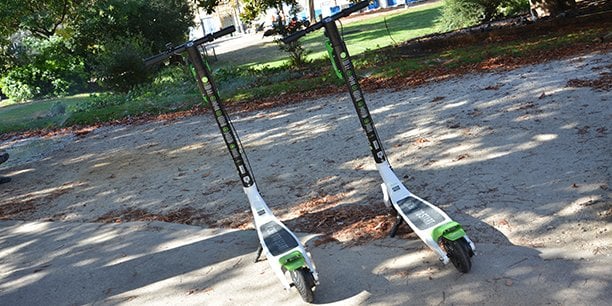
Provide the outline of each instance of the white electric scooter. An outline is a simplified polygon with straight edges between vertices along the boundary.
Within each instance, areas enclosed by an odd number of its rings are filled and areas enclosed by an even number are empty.
[[[260,247],[257,252],[257,260],[263,250],[271,267],[285,289],[289,290],[294,285],[305,302],[312,302],[314,298],[313,289],[319,284],[317,271],[309,253],[305,249],[299,239],[274,215],[261,196],[256,185],[251,169],[236,132],[225,109],[221,103],[217,88],[213,81],[212,74],[208,65],[204,60],[197,48],[200,45],[236,31],[233,25],[219,31],[176,47],[169,46],[167,51],[158,55],[145,59],[145,65],[151,65],[158,63],[175,54],[187,51],[192,71],[196,79],[204,100],[211,105],[219,128],[237,169],[251,208],[254,218],[255,227],[260,241]],[[291,282],[287,279],[286,272],[290,274]]]
[[[450,260],[459,271],[466,273],[471,269],[471,258],[474,254],[475,248],[474,244],[465,233],[460,224],[454,221],[438,207],[411,193],[401,182],[393,171],[388,161],[367,106],[355,72],[354,67],[345,44],[341,37],[335,22],[339,19],[368,6],[368,1],[363,1],[343,10],[312,25],[305,29],[283,38],[283,42],[288,44],[298,39],[308,33],[321,28],[325,28],[325,33],[329,40],[326,45],[334,68],[338,77],[345,80],[353,103],[369,142],[371,151],[376,163],[376,167],[383,180],[381,185],[385,205],[394,210],[397,214],[396,222],[391,232],[393,238],[401,222],[406,222],[425,244],[438,254],[440,262],[447,264]]]

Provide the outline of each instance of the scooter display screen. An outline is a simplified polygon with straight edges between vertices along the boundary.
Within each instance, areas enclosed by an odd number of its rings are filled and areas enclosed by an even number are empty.
[[[275,222],[268,222],[260,227],[264,242],[270,252],[274,257],[285,252],[299,245],[292,235],[285,229],[281,226]]]
[[[401,210],[407,217],[419,230],[423,230],[432,226],[440,223],[444,221],[444,217],[427,204],[413,197],[409,196],[398,201],[397,204]]]

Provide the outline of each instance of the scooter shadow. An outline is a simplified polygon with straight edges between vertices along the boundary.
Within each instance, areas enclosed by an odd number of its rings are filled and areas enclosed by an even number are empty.
[[[501,247],[510,249],[515,248],[505,235],[493,227],[475,218],[465,215],[459,215],[456,220],[464,225],[469,236],[475,242],[477,250],[476,256],[472,257],[472,270],[467,274],[459,273],[451,263],[444,265],[438,261],[436,255],[403,224],[394,238],[388,237],[389,231],[387,229],[387,238],[371,241],[363,244],[355,245],[332,242],[313,247],[316,241],[313,237],[306,244],[316,264],[320,279],[320,285],[316,288],[314,304],[341,302],[353,305],[380,302],[399,304],[413,303],[414,299],[426,302],[422,295],[430,291],[436,295],[440,288],[428,288],[432,286],[447,287],[459,278],[475,278],[477,285],[483,280],[482,273],[489,275],[490,263],[486,263],[487,267],[481,267],[481,253],[477,248],[486,244],[486,252]],[[537,259],[538,250],[518,247],[517,254]],[[504,273],[503,268],[498,268],[495,273]]]

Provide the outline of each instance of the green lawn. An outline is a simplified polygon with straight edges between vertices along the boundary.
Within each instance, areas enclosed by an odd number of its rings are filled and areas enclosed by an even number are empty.
[[[441,15],[442,2],[438,2],[405,9],[399,9],[367,18],[361,18],[357,21],[346,19],[343,26],[337,25],[344,33],[344,38],[351,55],[358,55],[367,50],[372,50],[398,43],[417,37],[423,36],[438,31],[437,22]],[[212,63],[214,67],[237,66],[260,68],[264,66],[273,67],[281,67],[286,61],[286,54],[279,50],[276,42],[262,42],[262,43],[223,54],[218,55],[219,62]],[[326,38],[322,29],[305,35],[301,41],[306,50],[310,52],[308,59],[318,59],[326,57],[327,52],[324,45]]]
[[[413,8],[403,9],[392,11],[386,14],[354,22],[347,22],[341,29],[345,33],[343,37],[351,55],[357,55],[362,53],[367,50],[373,50],[403,42],[407,40],[436,32],[438,30],[437,22],[441,15],[442,1]],[[327,53],[324,47],[326,38],[321,31],[311,33],[303,39],[303,43],[306,48],[311,51],[310,58],[319,58],[324,57]]]
[[[80,94],[74,96],[21,103],[13,103],[9,100],[3,100],[0,104],[0,133],[4,133],[14,131],[20,131],[47,128],[61,126],[69,116],[68,108],[87,101],[91,101],[90,94]]]

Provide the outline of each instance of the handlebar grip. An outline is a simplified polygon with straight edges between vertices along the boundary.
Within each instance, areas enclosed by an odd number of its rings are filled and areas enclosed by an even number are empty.
[[[290,43],[298,39],[308,33],[306,30],[307,29],[304,29],[291,34],[291,35],[281,38],[281,41],[286,44]]]
[[[163,53],[156,55],[143,59],[145,66],[149,66],[157,63],[162,61],[170,56],[168,53]]]
[[[333,18],[336,16],[331,17],[335,20],[341,17],[345,17],[348,16],[354,12],[358,11],[365,8],[369,6],[369,1],[367,0],[358,3],[343,10],[336,14],[339,17]]]
[[[236,26],[232,25],[215,32],[212,34],[215,39],[231,33],[235,32],[235,27]]]
[[[192,46],[196,46],[204,43],[213,41],[215,39],[234,32],[236,27],[232,25],[211,34],[209,34],[194,41],[188,42],[179,46],[173,48],[157,55],[152,56],[143,60],[146,66],[152,65],[162,61],[176,53],[184,51],[187,47]]]
[[[236,28],[232,25],[210,34],[208,34],[194,41],[193,40],[193,45],[196,46],[200,45],[207,42],[211,42],[216,39],[223,36],[234,32]]]

